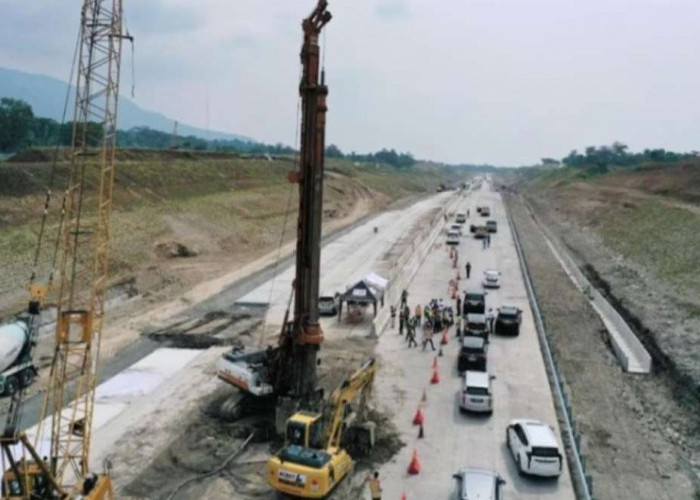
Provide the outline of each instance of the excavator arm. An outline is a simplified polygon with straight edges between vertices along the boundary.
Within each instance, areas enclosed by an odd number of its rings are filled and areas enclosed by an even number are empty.
[[[347,405],[352,401],[360,394],[360,414],[366,412],[366,402],[370,395],[372,388],[377,368],[376,361],[374,358],[370,358],[357,370],[338,387],[332,394],[330,399],[332,418],[327,450],[337,450],[341,445],[344,427]]]

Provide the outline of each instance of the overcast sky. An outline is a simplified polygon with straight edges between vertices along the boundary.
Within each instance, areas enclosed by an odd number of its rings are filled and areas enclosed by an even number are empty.
[[[560,158],[574,148],[623,141],[634,150],[652,146],[684,151],[700,148],[700,0],[330,0],[331,20],[325,40],[327,79],[330,89],[327,140],[345,151],[370,151],[384,147],[413,152],[417,157],[452,162],[487,162],[502,165],[532,164],[544,156]],[[294,143],[302,18],[311,10],[316,0],[125,0],[126,21],[135,41],[136,103],[193,125],[242,134],[267,142]],[[0,0],[0,65],[67,79],[79,20],[80,0]],[[131,54],[125,50],[121,89],[127,94],[131,86]]]

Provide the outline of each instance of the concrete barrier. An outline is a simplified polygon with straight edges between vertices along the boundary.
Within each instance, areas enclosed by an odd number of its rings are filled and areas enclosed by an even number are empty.
[[[385,271],[386,277],[389,281],[384,296],[384,306],[380,308],[372,324],[370,335],[381,335],[388,325],[390,320],[390,308],[392,304],[398,307],[402,290],[407,289],[439,236],[443,231],[447,223],[444,220],[444,216],[455,209],[460,201],[464,199],[465,193],[459,192],[452,197],[447,202],[421,229],[418,234],[412,237],[411,243],[406,245],[401,254],[391,266],[388,273]]]
[[[552,253],[559,262],[565,272],[576,286],[589,300],[591,305],[603,322],[610,335],[611,343],[618,359],[626,372],[633,373],[650,373],[652,368],[652,358],[621,315],[615,309],[581,272],[577,264],[553,234],[535,218],[534,214],[530,211],[536,224]]]

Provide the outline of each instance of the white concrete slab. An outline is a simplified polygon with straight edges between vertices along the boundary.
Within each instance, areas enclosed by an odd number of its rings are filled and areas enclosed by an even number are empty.
[[[512,459],[505,445],[505,432],[508,422],[515,418],[535,418],[553,425],[559,433],[554,406],[523,281],[500,195],[486,188],[471,195],[462,205],[463,210],[470,209],[467,230],[458,249],[462,280],[459,288],[472,287],[481,288],[480,283],[484,269],[495,268],[502,272],[502,289],[490,291],[487,297],[487,308],[496,308],[504,304],[515,305],[524,311],[520,337],[511,338],[492,337],[488,355],[489,371],[497,377],[494,383],[494,413],[490,416],[470,416],[459,413],[458,401],[461,385],[456,369],[458,345],[453,336],[444,350],[444,356],[438,359],[441,381],[437,386],[429,383],[434,353],[407,348],[403,338],[396,331],[386,330],[380,338],[377,350],[382,364],[377,378],[376,399],[383,410],[393,414],[402,438],[407,444],[392,461],[379,469],[385,498],[399,498],[405,492],[408,499],[450,499],[454,489],[453,473],[463,467],[477,467],[495,470],[506,479],[506,499],[574,499],[574,495],[567,466],[558,481],[543,481],[519,477]],[[429,255],[409,287],[409,305],[413,308],[418,300],[423,306],[432,298],[442,298],[448,302],[448,281],[457,275],[448,258],[446,247],[442,246]],[[493,219],[498,221],[498,233],[492,236],[490,249],[482,249],[481,241],[473,239],[468,232],[468,224],[475,220],[486,221],[475,213],[477,205],[490,205]],[[412,419],[425,388],[429,400],[425,406],[425,439],[417,440],[418,428],[412,425]],[[414,449],[418,452],[423,471],[417,476],[407,475],[407,468]],[[468,259],[472,265],[471,280],[464,280],[464,265]]]

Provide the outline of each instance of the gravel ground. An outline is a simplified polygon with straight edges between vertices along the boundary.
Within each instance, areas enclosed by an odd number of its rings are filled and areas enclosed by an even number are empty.
[[[700,441],[698,437],[697,411],[691,403],[679,404],[674,396],[674,382],[665,374],[642,376],[623,373],[610,347],[604,326],[585,298],[567,277],[541,237],[528,212],[518,199],[511,196],[508,200],[518,229],[548,330],[554,341],[555,352],[568,387],[579,431],[584,435],[584,447],[588,469],[593,476],[595,497],[603,499],[663,499],[700,498],[698,475]]]

